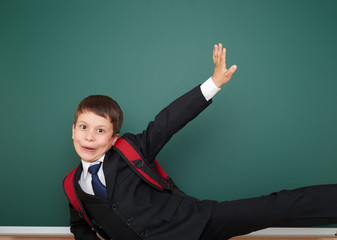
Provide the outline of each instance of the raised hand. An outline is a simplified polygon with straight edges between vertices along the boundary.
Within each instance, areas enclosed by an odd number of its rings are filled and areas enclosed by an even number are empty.
[[[220,87],[228,82],[231,78],[234,72],[236,71],[237,67],[236,65],[231,66],[228,70],[226,67],[226,49],[222,48],[222,44],[220,42],[218,45],[214,45],[213,56],[213,61],[215,66],[214,69],[214,73],[212,77],[213,81],[217,87],[221,88]]]

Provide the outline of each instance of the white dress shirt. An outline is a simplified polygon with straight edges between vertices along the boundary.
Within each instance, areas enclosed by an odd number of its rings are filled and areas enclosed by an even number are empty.
[[[88,168],[93,165],[98,164],[102,161],[102,164],[97,174],[99,179],[104,186],[106,186],[106,183],[103,171],[104,159],[105,155],[104,154],[101,158],[94,162],[88,162],[81,160],[83,168],[79,181],[79,184],[83,191],[87,193],[87,194],[94,195],[94,193],[91,182],[92,178],[91,173],[88,172]],[[207,101],[209,101],[221,88],[216,87],[211,77],[203,83],[200,87],[202,93]]]
[[[98,163],[102,162],[102,164],[100,168],[97,173],[99,179],[104,186],[106,186],[106,183],[103,171],[104,160],[105,154],[101,157],[101,158],[94,162],[88,162],[81,160],[83,169],[79,180],[79,184],[83,191],[89,194],[94,195],[94,193],[91,182],[92,180],[92,174],[88,172],[88,168],[93,165],[100,164]]]

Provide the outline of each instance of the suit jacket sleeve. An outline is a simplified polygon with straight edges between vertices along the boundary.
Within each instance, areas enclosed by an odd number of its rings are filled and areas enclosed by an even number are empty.
[[[136,135],[126,134],[125,136],[137,145],[140,149],[140,151],[147,160],[152,163],[156,156],[167,142],[170,140],[173,135],[181,129],[189,122],[199,115],[207,106],[211,104],[212,100],[207,101],[200,90],[200,85],[199,85],[174,101],[161,111],[159,113],[154,120],[149,123],[147,129],[140,134]]]
[[[73,233],[76,240],[99,240],[99,239],[95,231],[93,231],[89,225],[84,219],[80,217],[74,208],[69,203],[70,217],[70,229],[72,233]]]

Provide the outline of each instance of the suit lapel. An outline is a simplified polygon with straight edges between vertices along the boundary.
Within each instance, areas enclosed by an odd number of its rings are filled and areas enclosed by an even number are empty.
[[[82,172],[83,170],[82,163],[80,163],[75,173],[74,178],[75,183],[78,183],[79,180]]]
[[[110,200],[112,197],[113,190],[116,177],[117,169],[118,165],[118,161],[114,159],[115,154],[112,154],[115,152],[109,151],[108,151],[105,156],[103,166],[103,170],[106,182],[106,186],[108,193],[108,199]]]
[[[115,152],[108,151],[105,156],[103,166],[103,170],[106,182],[106,186],[108,193],[108,197],[109,201],[111,199],[114,187],[115,180],[117,172],[118,163],[117,159],[112,159],[114,158],[112,157],[117,155],[113,154]],[[79,164],[79,166],[76,171],[75,174],[74,178],[75,184],[78,184],[81,174],[83,170],[82,164]]]

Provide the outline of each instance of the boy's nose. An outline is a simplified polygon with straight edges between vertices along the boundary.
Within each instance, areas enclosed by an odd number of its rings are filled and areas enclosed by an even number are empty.
[[[90,131],[86,134],[85,139],[88,141],[93,141],[94,139],[93,133]]]

